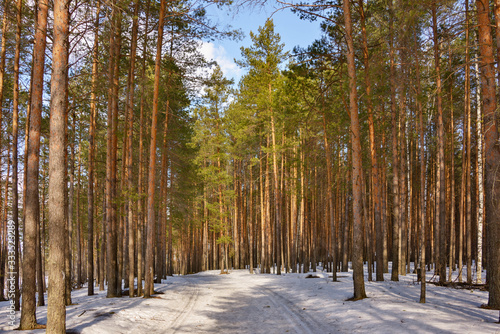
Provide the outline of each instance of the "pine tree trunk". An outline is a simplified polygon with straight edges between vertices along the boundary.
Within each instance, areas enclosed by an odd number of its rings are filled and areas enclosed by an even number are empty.
[[[2,17],[2,36],[0,44],[0,108],[2,111],[4,91],[4,75],[5,69],[7,32],[9,24],[8,16],[9,10],[9,0],[4,0],[4,11]],[[5,266],[7,249],[6,245],[0,245],[0,288],[5,286],[5,277],[6,273]],[[3,219],[4,208],[2,199],[8,197],[8,188],[5,192],[5,196],[3,196],[1,186],[0,187],[0,201],[2,201],[2,208],[0,212],[0,219]],[[2,240],[4,240],[7,232],[7,222],[4,218],[1,228],[1,232]],[[0,301],[7,300],[3,288],[0,291]],[[0,112],[0,131],[2,131],[2,117],[4,113]],[[0,139],[0,148],[3,148],[1,137]],[[7,160],[7,168],[11,168]],[[0,160],[0,166],[2,166],[1,159]],[[8,150],[10,151],[10,145]]]
[[[81,288],[82,280],[82,242],[81,237],[82,235],[81,230],[82,228],[80,218],[80,195],[81,169],[81,150],[79,146],[78,151],[78,172],[77,183],[76,217],[76,278],[76,288],[79,289]],[[75,123],[75,130],[76,128],[76,121]]]
[[[138,215],[137,230],[137,296],[141,296],[143,293],[143,287],[142,282],[144,274],[143,273],[144,264],[143,257],[143,239],[144,213],[143,184],[143,178],[145,167],[145,160],[143,156],[144,144],[144,135],[145,121],[144,123],[145,91],[146,77],[145,73],[146,69],[146,61],[148,40],[147,36],[148,32],[149,23],[150,1],[147,1],[145,22],[143,50],[141,74],[141,89],[140,112],[139,147],[139,161],[138,184],[138,195],[139,193],[137,204]]]
[[[497,186],[497,180],[498,170],[500,166],[500,151],[498,145],[499,136],[498,129],[498,121],[495,114],[497,105],[496,100],[496,87],[495,80],[493,48],[491,30],[489,23],[489,2],[485,0],[476,0],[479,37],[481,72],[481,87],[483,102],[483,116],[485,155],[485,165],[486,185],[485,189],[486,207],[486,218],[488,254],[487,260],[488,266],[487,279],[489,283],[489,295],[488,306],[496,309],[500,308],[500,218],[498,210],[500,195],[500,187]]]
[[[135,64],[137,44],[138,28],[139,1],[135,0],[134,9],[132,28],[132,37],[130,55],[130,66],[128,78],[127,96],[128,120],[128,129],[127,138],[128,156],[127,167],[128,181],[127,188],[129,193],[128,206],[128,261],[128,275],[129,297],[134,297],[135,261],[135,242],[135,229],[133,209],[134,205],[131,193],[134,188],[133,177],[133,132],[134,100],[135,78]]]
[[[68,40],[69,14],[67,8],[67,0],[54,0],[54,37],[52,74],[51,85],[50,138],[49,155],[49,200],[48,204],[49,220],[49,282],[47,320],[47,333],[65,333],[65,319],[66,315],[65,302],[65,281],[64,277],[65,267],[65,252],[67,236],[64,204],[66,188],[65,179],[65,159],[66,143],[65,136],[67,125],[67,71],[68,51],[67,44]]]
[[[435,61],[436,81],[437,107],[437,143],[438,147],[437,166],[437,179],[436,183],[437,191],[436,210],[437,214],[436,231],[436,265],[436,271],[439,276],[439,282],[444,283],[446,279],[446,252],[445,248],[446,222],[446,192],[444,150],[444,128],[442,104],[440,68],[440,56],[438,35],[437,28],[437,15],[436,2],[433,2],[432,7],[433,29],[434,57]]]
[[[48,5],[45,1],[38,1],[39,7],[37,21],[37,27],[35,35],[35,43],[33,55],[33,69],[29,129],[29,140],[27,150],[27,160],[25,177],[26,181],[26,193],[23,243],[24,247],[23,258],[23,281],[22,308],[20,325],[20,329],[34,329],[36,326],[36,307],[35,303],[36,281],[36,255],[40,252],[35,249],[40,246],[37,243],[37,230],[39,230],[40,220],[38,179],[39,171],[40,140],[44,68]],[[21,11],[22,1],[18,1],[18,25],[21,21]],[[18,26],[18,33],[20,34],[20,26]]]
[[[381,188],[378,168],[377,154],[375,146],[375,134],[373,114],[373,108],[371,96],[371,82],[369,74],[369,61],[367,37],[365,23],[365,13],[363,7],[363,0],[359,0],[360,15],[362,35],[365,82],[367,99],[367,105],[369,132],[370,144],[371,172],[371,181],[373,189],[372,194],[374,221],[376,232],[376,281],[384,281],[383,272],[383,238],[381,216]]]
[[[343,0],[344,18],[347,43],[347,59],[348,69],[350,94],[349,92],[351,126],[352,154],[352,176],[353,198],[353,256],[352,260],[353,268],[354,295],[353,299],[356,300],[366,298],[364,282],[363,260],[363,256],[362,203],[362,163],[360,133],[358,117],[358,101],[356,83],[356,75],[354,50],[354,46],[352,32],[352,26],[350,5],[350,1]]]
[[[100,8],[100,2],[97,2],[96,16],[94,30],[94,42],[92,54],[92,68],[91,91],[89,131],[88,176],[88,193],[87,191],[88,207],[87,215],[88,220],[87,224],[88,242],[87,274],[88,280],[88,296],[94,295],[94,179],[95,157],[95,138],[97,115],[97,99],[96,92],[97,88],[98,60],[99,52],[98,47]]]
[[[12,115],[12,201],[12,220],[14,221],[15,231],[15,271],[17,274],[15,281],[15,310],[19,312],[20,306],[19,275],[20,262],[19,245],[19,233],[18,184],[18,137],[19,115],[19,68],[21,41],[21,20],[22,0],[18,0],[16,8],[17,12],[16,43],[14,59],[14,83]]]
[[[400,222],[401,222],[400,207],[399,178],[398,138],[398,126],[396,104],[395,62],[394,55],[394,39],[393,35],[394,17],[392,0],[389,0],[389,11],[391,12],[390,27],[390,51],[390,67],[391,107],[392,141],[392,168],[393,180],[392,184],[393,196],[393,218],[392,222],[393,226],[392,243],[392,266],[391,281],[399,281],[399,256]]]
[[[418,127],[419,127],[420,165],[420,218],[419,227],[420,231],[419,240],[419,261],[420,259],[419,268],[421,289],[420,290],[420,303],[425,303],[426,299],[426,274],[425,261],[426,253],[425,226],[426,217],[425,194],[425,175],[426,171],[425,154],[425,144],[423,118],[423,110],[421,101],[418,97],[422,94],[421,90],[420,71],[420,60],[418,56],[417,36],[415,34],[414,39],[414,53],[416,56],[416,69],[417,91],[417,105],[419,121]]]
[[[161,56],[163,36],[163,28],[165,13],[166,0],[161,0],[158,33],[157,46],[155,64],[154,89],[151,132],[148,179],[148,197],[147,204],[148,208],[147,213],[147,231],[146,264],[144,297],[149,298],[154,292],[154,285],[153,281],[154,277],[153,264],[153,248],[155,225],[154,196],[155,192],[155,176],[156,154],[156,144],[157,122],[160,74]]]

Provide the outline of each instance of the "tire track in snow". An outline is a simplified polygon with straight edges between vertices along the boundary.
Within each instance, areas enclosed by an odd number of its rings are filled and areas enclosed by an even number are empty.
[[[170,326],[174,333],[181,332],[181,327],[184,321],[191,313],[198,299],[199,295],[199,291],[198,287],[187,279],[185,280],[191,288],[191,293],[186,303],[182,308],[178,310],[176,315]]]
[[[325,333],[331,333],[332,331],[324,326],[321,322],[314,318],[306,312],[301,312],[297,309],[297,305],[285,297],[276,292],[269,288],[265,287],[260,287],[267,293],[266,295],[270,300],[277,308],[285,311],[284,315],[289,319],[291,323],[295,324],[294,329],[297,333],[306,333],[310,334]]]

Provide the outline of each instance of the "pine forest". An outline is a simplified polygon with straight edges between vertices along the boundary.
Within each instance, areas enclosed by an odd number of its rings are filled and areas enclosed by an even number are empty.
[[[500,0],[318,0],[301,2],[286,0],[1,0],[0,101],[0,317],[8,329],[34,330],[38,333],[147,333],[146,327],[85,331],[85,325],[72,325],[91,308],[73,308],[95,295],[103,296],[102,303],[114,300],[116,309],[128,300],[156,302],[154,298],[177,299],[171,289],[182,281],[186,290],[200,279],[207,284],[226,281],[228,291],[237,277],[265,282],[274,277],[323,277],[332,294],[347,279],[350,288],[340,304],[360,305],[383,295],[391,305],[391,293],[376,294],[377,289],[412,280],[415,293],[410,302],[417,309],[431,302],[435,291],[467,290],[485,296],[474,313],[489,312],[488,327],[466,331],[486,334],[498,327],[500,304],[500,58]],[[294,311],[296,305],[262,282],[261,294],[271,296],[273,303],[258,308],[286,308],[294,319],[296,333],[334,333],[335,328],[319,324],[323,316]],[[285,11],[293,15],[293,21],[316,22],[321,36],[307,45],[284,45],[275,18]],[[242,74],[237,79],[224,73],[224,66],[202,52],[203,43],[224,40],[241,41],[247,34],[249,43],[240,45],[234,64]],[[230,13],[257,11],[271,5],[276,12],[249,31],[242,31]],[[160,333],[209,332],[180,326],[198,307],[191,303]],[[272,331],[217,326],[218,333],[282,333],[289,331],[278,323]],[[227,24],[210,14],[215,10],[225,15]],[[429,328],[416,329],[416,333],[447,332]],[[373,327],[371,332],[388,333],[383,327]],[[112,324],[116,310],[105,315]]]

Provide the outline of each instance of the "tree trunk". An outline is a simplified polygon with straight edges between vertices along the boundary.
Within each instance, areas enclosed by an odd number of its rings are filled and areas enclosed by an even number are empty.
[[[444,128],[442,104],[440,68],[440,59],[439,42],[437,28],[437,15],[436,2],[433,2],[432,7],[433,29],[434,57],[435,61],[436,81],[437,109],[437,144],[438,148],[437,163],[437,178],[436,185],[437,189],[436,210],[437,214],[436,231],[436,251],[435,253],[437,257],[436,262],[436,271],[439,276],[439,282],[444,283],[446,279],[446,251],[445,246],[446,224],[446,197],[444,149]]]
[[[420,67],[420,60],[418,56],[417,36],[415,34],[414,39],[414,53],[416,56],[416,61],[417,99],[417,103],[419,128],[420,164],[420,220],[419,251],[420,269],[419,271],[421,279],[420,280],[421,287],[420,292],[420,303],[425,303],[426,299],[426,282],[425,253],[426,248],[425,237],[425,222],[426,218],[425,197],[425,175],[426,171],[425,154],[425,145],[423,118],[423,110],[421,101],[419,97],[421,96]]]
[[[477,61],[475,65],[477,84],[477,118],[476,122],[477,138],[477,167],[478,171],[477,176],[478,196],[477,201],[477,250],[476,273],[477,280],[476,281],[477,284],[482,284],[482,268],[483,246],[483,229],[484,207],[484,187],[483,164],[483,139],[482,116],[481,105],[480,90],[479,67]],[[470,194],[468,200],[468,208],[470,208]],[[468,136],[470,142],[470,126]],[[468,152],[468,157],[470,162],[470,152]],[[469,124],[470,122],[470,114],[469,116]],[[469,217],[470,215],[470,209],[469,211]],[[470,174],[468,176],[470,179]]]
[[[352,32],[352,26],[350,5],[350,1],[344,0],[343,2],[345,29],[346,27],[347,51],[347,57],[350,94],[349,92],[351,128],[352,152],[352,176],[353,198],[353,257],[352,261],[353,267],[354,295],[353,299],[356,300],[366,298],[364,282],[363,261],[363,242],[362,219],[362,176],[362,163],[360,133],[358,114],[358,101],[356,83],[356,75],[354,50],[354,46]]]
[[[49,282],[47,320],[47,333],[65,333],[65,319],[66,315],[65,302],[65,252],[67,236],[66,231],[65,211],[64,207],[66,187],[65,180],[65,147],[66,143],[65,136],[67,119],[66,115],[67,111],[67,68],[68,54],[67,41],[69,22],[68,4],[67,0],[54,0],[54,33],[53,60],[51,84],[51,94],[49,164],[49,200],[48,204],[49,220]]]
[[[500,166],[500,151],[498,145],[499,136],[498,129],[498,122],[495,114],[497,105],[496,100],[496,90],[494,64],[493,48],[490,23],[489,18],[489,2],[485,0],[476,0],[479,37],[481,72],[481,88],[483,100],[483,123],[484,127],[485,163],[486,187],[485,186],[486,210],[486,218],[488,254],[488,266],[487,279],[489,283],[489,295],[488,306],[496,309],[500,308],[500,217],[498,211],[500,195],[500,188],[496,184],[498,169]]]
[[[145,286],[144,297],[149,298],[154,292],[154,285],[153,281],[154,277],[153,264],[153,248],[155,225],[154,199],[155,189],[155,176],[156,154],[156,144],[157,122],[160,74],[161,56],[163,36],[163,28],[165,13],[166,0],[161,0],[158,33],[157,46],[155,64],[154,89],[151,132],[148,179],[148,198],[147,202],[148,206],[147,215],[147,236],[146,259]]]
[[[376,281],[384,281],[383,270],[383,235],[381,217],[381,188],[378,168],[377,154],[375,144],[375,134],[373,114],[373,108],[371,96],[371,82],[369,74],[369,62],[368,47],[365,23],[365,13],[363,7],[363,0],[359,0],[360,13],[361,17],[361,24],[363,44],[363,53],[366,91],[370,145],[371,169],[372,186],[373,188],[372,194],[374,222],[376,233]]]
[[[144,166],[145,162],[143,155],[144,137],[144,133],[143,129],[145,128],[144,119],[144,103],[145,105],[144,97],[146,78],[146,61],[148,40],[147,35],[148,33],[149,19],[150,1],[147,1],[146,12],[143,49],[141,81],[140,117],[139,144],[139,162],[138,185],[138,195],[139,193],[137,204],[138,213],[137,232],[137,296],[141,296],[143,292],[143,287],[142,283],[144,263],[143,258],[143,238],[144,214],[143,185]]]
[[[96,16],[94,29],[94,42],[92,54],[92,68],[90,112],[88,167],[88,190],[87,194],[88,204],[88,213],[87,211],[88,224],[87,228],[88,234],[88,251],[87,266],[88,288],[88,296],[94,295],[94,179],[95,157],[95,138],[97,115],[97,99],[96,92],[97,88],[98,60],[99,53],[98,46],[99,28],[100,6],[99,0],[97,3]]]
[[[13,93],[12,140],[12,168],[13,172],[12,177],[12,217],[15,227],[15,272],[17,276],[15,279],[15,309],[17,312],[20,308],[19,273],[19,237],[20,239],[19,232],[18,186],[18,137],[19,115],[19,63],[21,43],[21,20],[22,0],[18,0],[17,5],[17,14],[16,43],[14,61],[14,89]]]
[[[393,230],[392,239],[393,243],[392,252],[392,266],[391,281],[399,281],[399,237],[399,230],[401,218],[400,215],[400,204],[399,181],[399,169],[398,146],[398,128],[396,104],[395,62],[394,57],[394,40],[393,33],[394,17],[392,0],[389,0],[389,10],[391,13],[390,28],[390,68],[391,106],[392,142],[392,158],[393,162],[392,167],[393,180],[392,184],[393,196]]]
[[[40,221],[38,178],[39,173],[40,139],[42,106],[43,82],[47,25],[48,4],[42,0],[38,2],[39,9],[38,12],[36,33],[35,34],[35,44],[33,54],[33,68],[29,131],[29,140],[27,149],[28,155],[25,178],[27,180],[24,223],[23,256],[23,282],[22,307],[20,326],[22,330],[33,329],[36,327],[36,307],[35,303],[36,281],[36,248],[40,246],[37,243],[37,230],[39,229]],[[18,1],[18,25],[21,21],[21,13],[22,1]],[[18,33],[20,34],[20,26],[18,26]]]
[[[135,78],[135,65],[137,44],[138,26],[139,0],[135,0],[132,29],[132,36],[130,56],[130,66],[128,78],[127,96],[128,120],[127,146],[128,148],[127,163],[128,173],[128,186],[127,186],[129,194],[128,205],[128,260],[128,272],[129,298],[134,296],[135,259],[135,242],[135,228],[133,211],[134,203],[133,204],[132,189],[134,188],[133,177],[133,132],[134,100]]]

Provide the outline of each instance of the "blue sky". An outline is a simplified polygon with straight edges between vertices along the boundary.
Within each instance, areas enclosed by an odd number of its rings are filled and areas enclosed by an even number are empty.
[[[234,62],[234,58],[241,59],[240,47],[252,45],[249,35],[250,31],[257,32],[258,28],[263,25],[268,17],[272,16],[275,26],[275,32],[279,33],[282,41],[285,45],[285,51],[290,51],[296,46],[306,47],[321,36],[319,22],[311,22],[302,20],[288,9],[284,10],[276,11],[276,3],[273,1],[268,1],[266,6],[262,7],[240,9],[238,12],[230,11],[226,8],[220,10],[213,6],[207,8],[207,15],[214,22],[218,22],[222,25],[230,25],[235,29],[241,29],[245,36],[243,40],[239,41],[232,41],[226,40],[210,42],[204,42],[202,48],[202,52],[208,60],[212,59],[217,61],[221,67],[226,77],[235,79],[236,84],[244,73]]]

